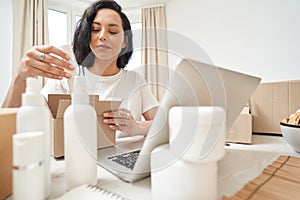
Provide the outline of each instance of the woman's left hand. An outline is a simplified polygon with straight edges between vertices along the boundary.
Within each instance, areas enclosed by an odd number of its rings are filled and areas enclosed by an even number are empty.
[[[146,135],[148,131],[149,126],[151,125],[151,121],[136,121],[129,110],[122,108],[119,109],[115,111],[107,112],[103,113],[104,120],[102,121],[106,124],[108,124],[110,129],[122,131],[127,133],[131,136],[138,135]]]

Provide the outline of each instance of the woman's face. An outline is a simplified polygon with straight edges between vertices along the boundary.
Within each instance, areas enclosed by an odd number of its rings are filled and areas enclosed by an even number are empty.
[[[90,48],[95,55],[96,59],[104,60],[113,62],[113,61],[117,60],[119,54],[122,49],[126,46],[126,42],[124,39],[124,31],[122,26],[122,22],[121,18],[117,12],[111,9],[104,8],[99,10],[98,11],[92,24]]]

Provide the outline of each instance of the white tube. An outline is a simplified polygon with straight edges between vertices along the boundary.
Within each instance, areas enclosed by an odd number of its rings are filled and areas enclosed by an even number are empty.
[[[45,141],[43,132],[23,132],[22,134],[16,133],[18,134],[13,135],[13,200],[40,200],[44,199],[45,182],[44,179],[44,160],[45,152],[44,154]]]

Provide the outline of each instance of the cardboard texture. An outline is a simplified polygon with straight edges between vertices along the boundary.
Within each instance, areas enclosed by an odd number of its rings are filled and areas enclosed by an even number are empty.
[[[16,114],[18,110],[18,108],[6,108],[0,110],[0,199],[4,199],[12,193],[12,135],[17,132],[16,131]]]
[[[280,121],[284,118],[288,117],[300,108],[300,80],[293,80],[291,81],[285,81],[269,83],[261,83],[253,95],[250,100],[250,109],[252,117],[253,122],[252,131],[256,133],[264,133],[281,134],[280,125]]]
[[[56,158],[62,157],[64,154],[64,140],[63,129],[64,131],[63,122],[63,114],[65,110],[70,104],[71,96],[69,95],[60,94],[50,95],[48,97],[48,106],[50,110],[52,115],[51,122],[51,129],[50,133],[51,143],[51,155]]]
[[[252,116],[249,111],[249,107],[244,107],[240,115],[235,122],[232,127],[226,135],[226,140],[227,142],[238,143],[247,144],[251,144],[252,140]]]
[[[115,137],[116,136],[115,131],[111,130],[107,125],[103,123],[103,119],[104,119],[102,114],[105,112],[118,109],[121,103],[121,101],[99,101],[97,96],[92,96],[90,97],[91,105],[94,107],[97,114],[98,125],[97,128],[97,140],[98,148],[103,148],[111,146],[116,144]]]
[[[64,157],[64,129],[63,118],[65,109],[71,104],[71,96],[64,94],[48,94],[48,105],[50,110],[52,114],[52,121],[51,128],[52,126],[51,135],[51,155],[56,158]],[[97,128],[97,148],[103,148],[111,146],[115,144],[115,131],[111,130],[107,125],[103,123],[103,115],[102,117],[103,112],[108,111],[115,110],[119,108],[121,101],[99,101],[99,95],[90,95],[90,104],[94,107],[97,114],[98,125]]]

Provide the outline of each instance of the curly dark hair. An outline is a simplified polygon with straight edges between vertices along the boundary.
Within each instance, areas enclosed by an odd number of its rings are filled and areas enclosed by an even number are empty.
[[[73,42],[73,50],[77,63],[85,67],[90,67],[94,64],[95,56],[90,48],[90,42],[92,26],[93,21],[96,15],[98,10],[105,8],[111,9],[117,12],[122,20],[122,24],[124,32],[124,38],[128,37],[127,38],[127,43],[126,47],[122,49],[118,57],[117,62],[117,68],[124,68],[127,64],[132,55],[133,48],[132,39],[132,35],[131,26],[129,21],[126,15],[122,11],[122,7],[112,0],[100,0],[93,3],[93,4],[86,8],[81,18],[78,22],[74,33]]]

